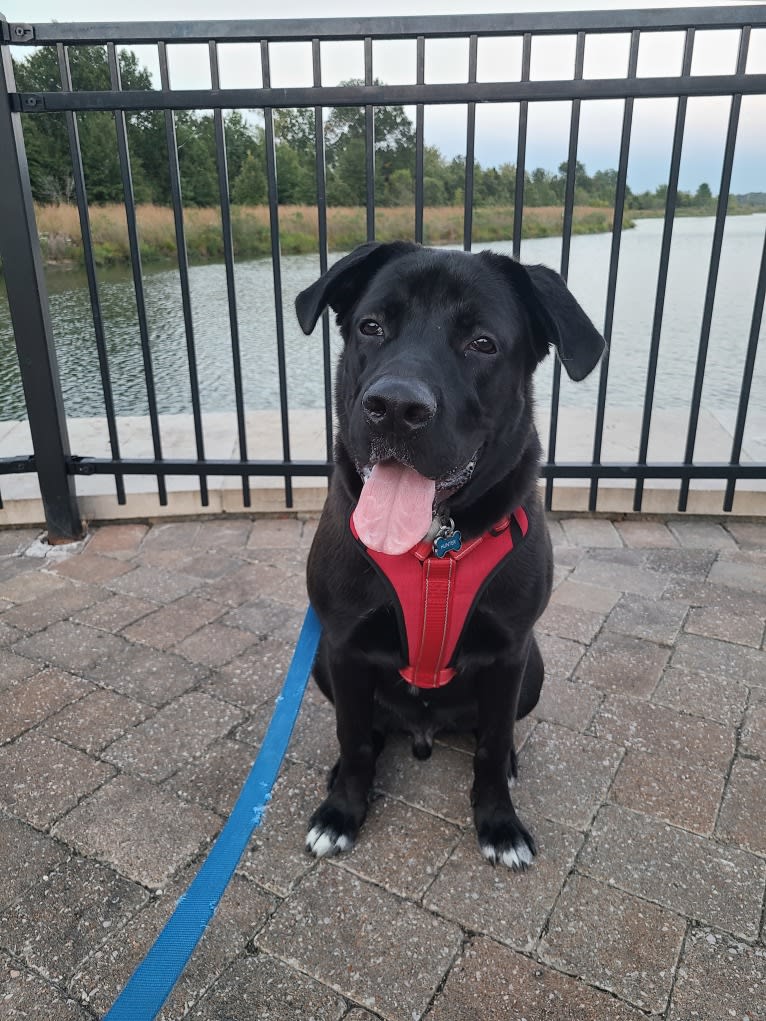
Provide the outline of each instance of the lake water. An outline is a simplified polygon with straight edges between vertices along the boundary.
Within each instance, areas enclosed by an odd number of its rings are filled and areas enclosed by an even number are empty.
[[[703,408],[730,413],[737,407],[766,222],[766,214],[727,218],[703,396]],[[713,218],[682,218],[675,222],[656,387],[655,408],[688,407],[692,388],[713,233]],[[613,409],[642,407],[663,221],[647,218],[623,234],[609,372],[608,406]],[[104,415],[104,410],[88,293],[83,273],[72,271],[49,273],[51,310],[67,414],[76,418]],[[270,259],[237,262],[236,279],[246,410],[279,407],[273,280]],[[235,409],[231,348],[224,265],[206,264],[189,271],[203,413]],[[159,412],[182,413],[191,410],[188,366],[178,273],[173,268],[146,272],[145,291]],[[99,282],[116,409],[118,415],[145,415],[147,404],[132,279],[127,269],[100,271]],[[322,407],[324,390],[320,328],[310,339],[302,336],[292,309],[295,294],[317,277],[319,260],[314,256],[289,256],[282,260],[286,355],[290,406],[296,408]],[[587,235],[572,238],[569,285],[599,328],[603,325],[611,235]],[[0,421],[26,417],[6,299],[0,284]],[[522,261],[559,267],[561,238],[523,241]],[[594,406],[599,381],[597,374],[578,386],[562,379],[562,405]],[[751,397],[751,409],[766,409],[766,356],[761,342]],[[538,373],[538,399],[545,405],[550,389],[550,363]],[[507,242],[481,246],[510,254],[511,244]],[[341,341],[333,335],[335,352]]]

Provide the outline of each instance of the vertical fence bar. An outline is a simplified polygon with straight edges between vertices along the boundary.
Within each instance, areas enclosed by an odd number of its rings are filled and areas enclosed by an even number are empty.
[[[422,245],[424,237],[424,103],[416,104],[416,157],[415,180],[415,241]],[[416,84],[423,85],[425,80],[425,36],[418,36],[416,44]]]
[[[323,118],[323,108],[317,105],[314,109],[315,123],[315,149],[316,193],[318,220],[318,237],[320,274],[324,274],[328,268],[328,244],[326,178]],[[322,315],[322,335],[326,452],[327,460],[332,462],[333,454],[332,381],[329,314],[326,308]],[[319,39],[313,39],[312,47],[313,85],[318,89],[322,83],[321,60],[321,45]]]
[[[516,260],[520,259],[523,212],[526,148],[528,117],[528,101],[524,100],[519,103],[519,119],[517,145],[517,154],[514,199],[513,238],[513,256]],[[531,60],[531,34],[527,33],[523,35],[521,81],[528,82],[530,78]]]
[[[736,92],[732,97],[717,206],[710,265],[703,310],[703,315],[684,458],[684,466],[693,464],[707,356],[728,203],[742,96]],[[750,29],[747,25],[741,31],[736,73],[738,77],[743,76],[746,68],[750,34]],[[679,496],[678,509],[684,512],[687,508],[690,480],[688,475],[682,478]]]
[[[280,395],[280,403],[283,458],[287,463],[291,459],[290,446],[283,313],[280,246],[279,241],[278,188],[276,161],[276,151],[273,124],[273,112],[271,108],[264,108],[265,138],[271,245],[275,308],[278,368]],[[270,68],[269,45],[267,40],[261,40],[261,57],[263,81],[264,88],[270,88]],[[285,475],[285,499],[287,508],[293,507],[292,476]]]
[[[223,110],[217,109],[213,112],[219,199],[220,203],[230,329],[238,438],[240,460],[247,460],[247,440],[240,340],[234,268],[234,252],[230,202],[227,155],[223,114]],[[209,41],[209,60],[212,89],[220,90],[220,76],[216,41]],[[245,507],[251,506],[250,485],[248,475],[243,472],[242,477],[243,502]]]
[[[374,106],[366,105],[365,110],[365,156],[366,178],[366,219],[367,241],[374,240],[375,234],[375,145]],[[373,66],[372,41],[371,37],[364,37],[364,75],[365,85],[373,85]]]
[[[753,377],[766,296],[766,232],[765,232],[753,312],[739,400],[730,461],[731,465],[739,465]],[[727,482],[723,511],[728,512],[732,510],[736,481],[733,475]]]
[[[607,345],[601,361],[594,438],[592,463],[597,465],[601,462],[611,339],[612,333],[624,210],[634,97],[625,98],[614,208],[604,327],[604,335]],[[640,34],[638,30],[634,30],[631,35],[627,74],[627,79],[634,79],[636,75]],[[596,512],[598,489],[598,475],[591,478],[588,508],[590,512]]]
[[[127,134],[126,117],[124,111],[115,111],[114,116],[117,135],[118,154],[123,190],[133,278],[148,405],[152,441],[155,459],[159,461],[163,460],[153,367],[143,284],[142,267],[137,227],[137,218]],[[115,43],[106,44],[112,90],[121,90],[121,78]],[[165,475],[157,475],[157,481],[160,506],[168,503]]]
[[[576,99],[572,101],[570,123],[569,142],[565,190],[560,271],[564,281],[568,278],[576,178],[576,168],[581,100]],[[561,374],[561,365],[556,357],[553,365],[548,452],[548,463],[555,464]],[[583,75],[585,34],[580,31],[577,35],[575,61],[574,80],[581,80]],[[551,476],[546,479],[545,494],[545,506],[547,510],[552,510],[552,502],[554,478]]]
[[[73,478],[67,470],[70,447],[45,281],[20,115],[11,111],[9,93],[16,91],[9,47],[3,43],[0,48],[0,244],[9,306],[16,344],[49,542],[58,543],[78,540],[83,533]],[[7,39],[7,23],[0,18],[0,38]]]
[[[667,282],[667,277],[677,196],[679,172],[687,107],[687,96],[678,97],[665,208],[653,321],[651,335],[638,459],[638,465],[646,465],[647,461],[655,385]],[[695,31],[692,27],[686,31],[681,76],[687,77],[691,71]],[[642,509],[644,478],[639,476],[636,482],[633,509],[638,512]]]
[[[188,254],[186,245],[181,184],[174,113],[166,109],[164,116],[166,143],[168,153],[169,175],[182,303],[190,382],[190,389],[197,456],[199,461],[205,462],[203,429],[189,280]],[[166,43],[161,41],[157,44],[162,91],[170,91],[169,72]],[[208,477],[202,473],[199,478],[201,506],[209,506]]]
[[[473,206],[475,159],[475,140],[476,106],[475,102],[468,102],[467,107],[467,124],[465,178],[464,211],[464,233],[463,246],[465,251],[471,251],[472,240]],[[468,82],[474,84],[477,78],[477,51],[478,37],[474,34],[469,37],[469,59]]]
[[[110,447],[114,460],[120,460],[120,450],[108,354],[106,345],[94,255],[87,194],[77,118],[74,112],[66,111],[65,116],[83,249],[83,256],[91,308]],[[67,48],[58,43],[57,53],[62,92],[72,92],[72,80]],[[123,506],[126,502],[124,478],[121,474],[115,474],[115,481],[118,503]]]

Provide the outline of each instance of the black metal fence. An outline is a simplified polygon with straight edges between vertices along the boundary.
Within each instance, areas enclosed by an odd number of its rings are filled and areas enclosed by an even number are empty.
[[[603,359],[595,405],[591,461],[565,464],[556,460],[561,378],[558,362],[553,371],[545,476],[547,505],[551,505],[555,479],[589,480],[589,508],[596,511],[601,479],[634,480],[634,510],[641,511],[646,480],[679,479],[678,511],[686,510],[691,482],[702,479],[725,481],[722,509],[730,512],[738,480],[766,479],[766,463],[740,462],[766,293],[766,236],[754,296],[729,460],[712,463],[695,460],[703,388],[742,98],[766,93],[766,74],[747,71],[752,33],[766,29],[766,6],[473,16],[96,24],[0,24],[0,246],[35,455],[0,460],[0,473],[38,472],[51,537],[76,536],[81,528],[73,478],[87,473],[114,476],[118,502],[126,502],[125,475],[156,475],[159,504],[167,503],[166,477],[173,475],[199,476],[201,504],[208,503],[207,479],[212,475],[241,476],[243,505],[249,506],[251,476],[283,477],[286,507],[292,506],[294,477],[328,475],[331,470],[331,376],[330,327],[326,314],[323,323],[326,459],[292,459],[288,414],[290,395],[286,376],[274,110],[305,107],[314,110],[319,268],[329,264],[323,119],[328,108],[363,107],[366,129],[366,227],[368,239],[376,236],[375,109],[404,103],[415,108],[415,181],[413,239],[424,240],[424,118],[426,107],[461,103],[466,109],[463,245],[470,250],[473,237],[476,104],[512,104],[518,109],[518,130],[508,157],[516,168],[512,251],[517,258],[521,249],[528,120],[532,105],[564,100],[570,103],[567,172],[563,211],[560,270],[565,279],[569,273],[581,107],[585,100],[622,100],[622,121],[603,330],[608,340],[612,333],[635,99],[672,97],[676,107],[656,288],[646,299],[654,309],[644,382],[638,457],[631,463],[602,462],[610,359]],[[70,451],[21,121],[54,112],[65,116],[111,458],[84,457]],[[691,401],[687,410],[685,454],[677,463],[649,462],[649,442],[688,99],[711,96],[729,98],[729,114]],[[259,108],[264,118],[275,313],[274,354],[278,365],[282,460],[258,460],[248,448],[223,111]],[[213,110],[225,262],[239,454],[232,461],[206,458],[175,122],[176,110]],[[196,450],[194,459],[165,458],[155,385],[126,118],[132,111],[163,110]],[[85,111],[113,111],[154,455],[150,460],[121,457],[114,393],[119,384],[110,371],[77,117]],[[61,88],[35,95],[16,92],[10,47],[55,47]],[[314,78],[311,86],[280,88],[270,85],[270,46],[285,41],[310,45]],[[693,46],[701,33],[728,28],[738,34],[738,53],[733,73],[692,74]],[[202,43],[208,46],[211,89],[172,89],[168,67],[168,45]],[[592,78],[584,76],[585,43],[592,34],[621,34],[629,39],[628,65],[622,77]],[[256,43],[260,49],[262,88],[221,88],[219,44]],[[681,72],[670,76],[639,75],[639,45],[647,33],[683,32],[684,44]],[[426,82],[426,43],[432,39],[465,39],[468,52],[468,81],[440,84]],[[117,47],[128,44],[157,46],[161,88],[150,91],[122,90]],[[482,81],[478,72],[478,42],[491,36],[521,39],[521,74],[513,80]],[[343,39],[363,44],[364,84],[323,86],[323,46]],[[384,40],[408,40],[415,50],[415,76],[411,84],[377,84],[373,64],[374,44]],[[538,80],[531,73],[533,43],[541,36],[574,36],[574,65],[566,79]],[[103,91],[73,91],[68,47],[105,45],[112,87]]]

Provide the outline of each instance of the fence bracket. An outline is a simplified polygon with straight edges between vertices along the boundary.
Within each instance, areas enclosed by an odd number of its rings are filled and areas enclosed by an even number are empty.
[[[37,470],[36,461],[34,455],[6,458],[0,458],[0,474],[16,474],[36,472]]]
[[[35,37],[34,28],[31,24],[19,23],[11,23],[9,26],[9,42],[12,44],[21,44],[33,42]]]
[[[23,93],[18,95],[18,105],[17,112],[32,113],[43,112],[46,108],[45,97],[41,94],[37,94]]]

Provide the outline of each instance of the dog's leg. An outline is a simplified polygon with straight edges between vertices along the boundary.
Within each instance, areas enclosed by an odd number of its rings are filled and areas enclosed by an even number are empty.
[[[385,733],[380,730],[376,729],[372,731],[374,755],[376,762],[385,745]],[[328,792],[332,791],[334,785],[340,768],[341,760],[339,757],[328,773],[326,785]]]
[[[373,730],[374,680],[369,668],[348,658],[329,657],[336,714],[338,739],[340,746],[340,757],[336,765],[329,795],[314,813],[309,821],[306,848],[317,857],[331,856],[352,846],[366,814],[369,794],[374,776],[376,756],[382,746],[379,734],[377,740]]]
[[[527,660],[523,675],[518,707],[516,713],[516,719],[522,719],[532,711],[538,703],[544,678],[544,664],[537,640],[533,634],[531,638]]]
[[[474,781],[472,796],[475,823],[482,854],[494,864],[499,863],[517,869],[524,869],[531,863],[536,853],[534,840],[516,815],[509,792],[508,778],[514,766],[513,727],[525,667],[523,663],[504,667],[497,666],[485,671],[477,681],[479,708],[479,724],[477,732],[477,747],[474,759]]]

